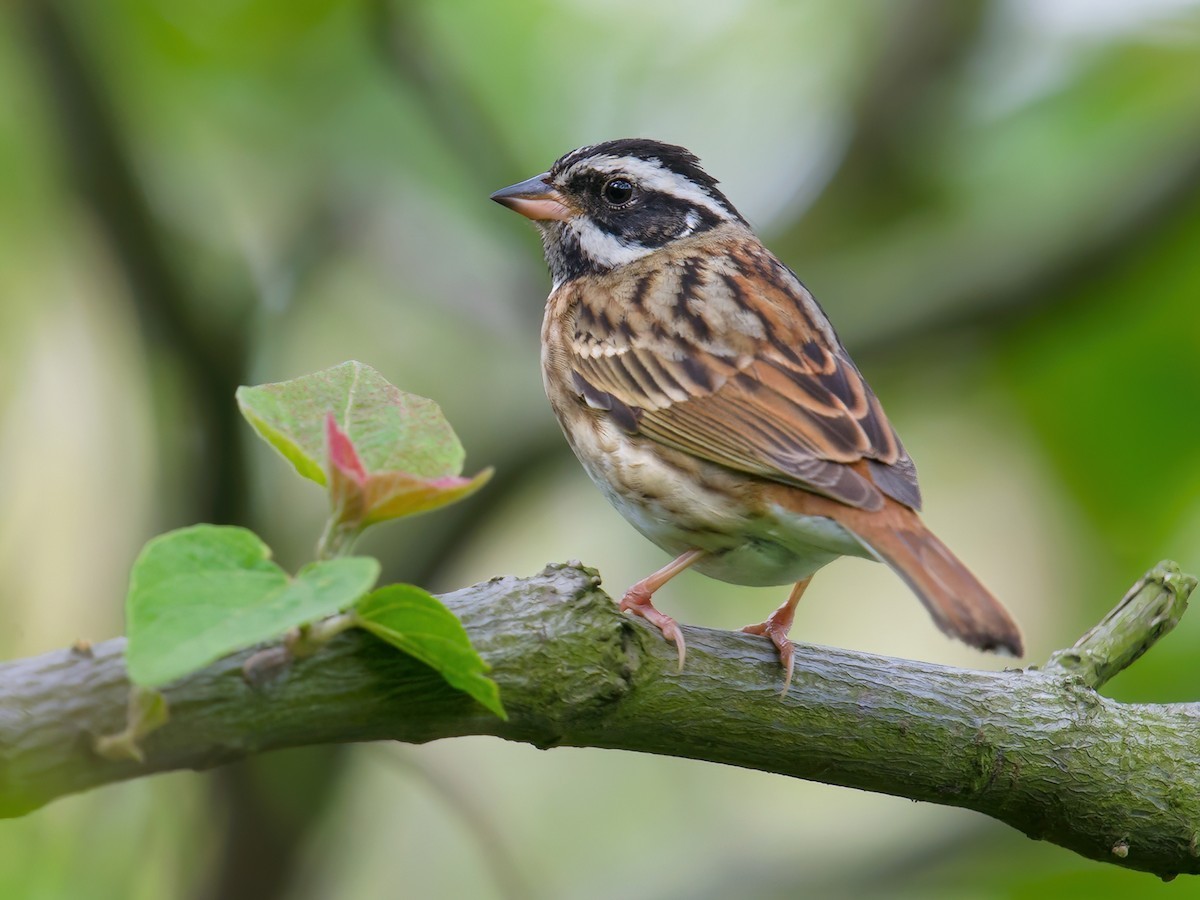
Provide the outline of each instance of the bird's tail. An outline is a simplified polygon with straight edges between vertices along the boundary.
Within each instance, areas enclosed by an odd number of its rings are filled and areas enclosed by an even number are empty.
[[[875,524],[863,534],[849,522],[845,523],[867,550],[899,574],[921,600],[940,629],[947,634],[985,651],[1006,651],[1019,658],[1023,653],[1023,643],[1019,628],[1007,610],[992,594],[936,536],[925,527],[915,512],[896,505],[897,515],[888,516],[889,522]]]

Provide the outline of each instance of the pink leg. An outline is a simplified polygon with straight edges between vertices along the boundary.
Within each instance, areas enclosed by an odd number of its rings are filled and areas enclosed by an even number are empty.
[[[652,595],[669,580],[690,566],[703,556],[704,550],[690,550],[681,555],[666,566],[638,582],[628,589],[620,603],[620,609],[644,618],[652,624],[659,628],[665,638],[674,642],[677,648],[679,661],[679,670],[683,670],[686,652],[684,640],[675,620],[655,609],[651,601]]]
[[[760,624],[746,626],[740,630],[747,633],[768,636],[778,649],[780,660],[786,671],[784,685],[780,696],[786,696],[792,679],[794,666],[794,645],[788,638],[788,633],[792,625],[796,607],[811,581],[811,576],[794,585],[787,601],[769,616],[767,620]]]

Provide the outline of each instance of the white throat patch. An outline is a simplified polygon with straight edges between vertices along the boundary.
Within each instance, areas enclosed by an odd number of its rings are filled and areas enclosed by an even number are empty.
[[[606,268],[612,268],[632,262],[650,254],[654,249],[635,242],[627,244],[583,217],[574,217],[566,223],[566,228],[573,232],[577,238],[580,250],[591,262]]]

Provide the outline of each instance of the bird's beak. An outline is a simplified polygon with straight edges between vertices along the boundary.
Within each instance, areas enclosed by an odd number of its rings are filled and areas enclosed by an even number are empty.
[[[573,215],[572,211],[566,204],[561,194],[550,185],[548,173],[543,173],[527,180],[499,190],[490,195],[491,199],[511,209],[532,220],[552,220],[565,221]]]

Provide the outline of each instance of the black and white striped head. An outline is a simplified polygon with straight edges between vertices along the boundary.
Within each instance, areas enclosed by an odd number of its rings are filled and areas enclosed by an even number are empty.
[[[491,198],[532,219],[541,230],[546,257],[555,286],[586,273],[605,272],[645,256],[681,238],[700,233],[727,222],[746,223],[717,187],[717,182],[700,167],[698,158],[682,147],[645,139],[619,139],[577,149],[561,157],[547,172],[494,193]]]

